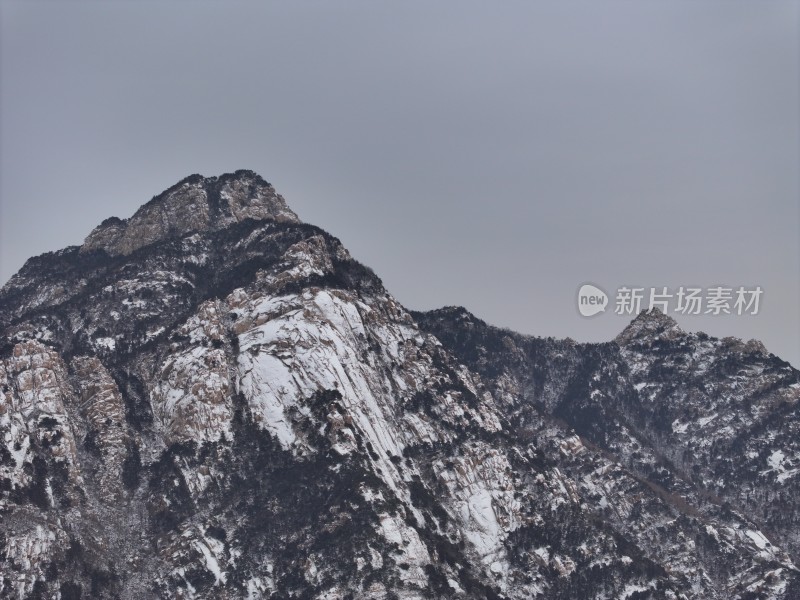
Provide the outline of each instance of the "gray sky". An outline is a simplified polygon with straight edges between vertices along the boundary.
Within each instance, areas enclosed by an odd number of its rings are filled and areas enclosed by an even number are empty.
[[[759,285],[764,289],[760,316],[677,317],[685,329],[763,340],[769,349],[800,367],[800,96],[798,92],[800,5],[795,1],[660,2],[408,2],[391,4],[364,2],[237,3],[227,2],[2,2],[0,93],[0,281],[6,281],[29,256],[78,243],[107,216],[127,217],[151,197],[190,173],[215,175],[240,168],[254,169],[277,187],[300,217],[337,235],[358,259],[374,268],[397,299],[415,310],[460,303],[488,321],[523,332],[593,341],[612,338],[628,321],[609,312],[588,320],[579,316],[574,303],[578,285],[591,280],[613,293],[618,286]]]

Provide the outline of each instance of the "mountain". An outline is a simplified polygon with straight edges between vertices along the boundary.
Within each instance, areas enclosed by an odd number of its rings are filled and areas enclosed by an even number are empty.
[[[190,176],[153,199],[127,220],[108,218],[81,245],[31,259],[0,291],[0,596],[11,598],[254,598],[387,599],[794,599],[800,597],[798,502],[800,373],[755,343],[683,332],[663,313],[642,313],[613,342],[594,344],[526,336],[490,326],[460,307],[413,313],[396,302],[373,271],[356,261],[333,235],[300,221],[270,184],[249,170],[215,177]]]

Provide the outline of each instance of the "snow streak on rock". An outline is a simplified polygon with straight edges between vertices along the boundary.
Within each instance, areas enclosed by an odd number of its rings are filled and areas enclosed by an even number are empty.
[[[798,419],[800,374],[756,343],[686,333],[660,312],[640,315],[613,343],[591,344],[528,337],[490,327],[460,307],[411,314],[386,291],[375,273],[354,260],[334,236],[298,220],[274,189],[251,171],[215,177],[191,176],[144,205],[130,220],[108,219],[82,245],[32,259],[0,292],[0,597],[139,598],[585,599],[790,599],[798,597]]]

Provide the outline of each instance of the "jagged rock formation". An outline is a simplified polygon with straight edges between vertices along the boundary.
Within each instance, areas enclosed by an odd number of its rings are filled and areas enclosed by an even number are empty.
[[[271,186],[249,171],[215,178],[192,176],[155,198],[127,221],[107,220],[78,247],[31,259],[0,294],[0,597],[60,598],[647,598],[798,598],[797,425],[800,374],[759,345],[684,333],[664,314],[642,314],[612,343],[594,345],[527,337],[490,327],[460,308],[412,314],[392,298],[372,271],[352,259],[336,238],[298,220]]]
[[[81,248],[82,251],[102,250],[112,255],[129,254],[138,249],[171,237],[182,236],[189,232],[224,228],[232,224],[248,219],[262,220],[267,219],[283,222],[299,222],[297,216],[290,210],[281,196],[277,194],[272,186],[255,173],[243,170],[232,174],[207,178],[197,175],[188,177],[142,206],[130,219],[124,220],[114,217],[107,219],[90,234]]]

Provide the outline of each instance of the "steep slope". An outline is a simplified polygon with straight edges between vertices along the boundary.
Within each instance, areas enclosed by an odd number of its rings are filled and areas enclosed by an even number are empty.
[[[636,422],[611,424],[635,399],[639,377],[653,378],[650,349],[620,342],[596,348],[505,334],[480,323],[480,337],[464,316],[449,312],[412,315],[390,296],[372,271],[353,260],[335,237],[300,221],[268,184],[250,171],[213,178],[189,177],[146,204],[131,219],[106,221],[78,247],[32,259],[0,292],[0,546],[0,593],[3,597],[164,598],[792,598],[797,580],[789,536],[767,543],[758,521],[700,495],[703,490],[645,441],[649,413],[644,403]],[[642,458],[614,446],[639,435]],[[660,461],[661,483],[641,473],[650,459]],[[586,375],[608,399],[581,393]]]
[[[785,549],[795,562],[800,557],[798,542],[797,420],[800,397],[800,372],[768,352],[761,343],[682,332],[674,320],[657,310],[641,313],[613,342],[604,344],[578,344],[572,341],[528,337],[490,326],[460,307],[413,314],[423,329],[437,336],[456,358],[481,375],[497,398],[508,397],[506,414],[513,425],[524,431],[530,421],[540,418],[557,419],[642,480],[674,506],[694,514],[749,523],[743,530],[758,550]],[[704,543],[718,544],[716,533]]]
[[[671,319],[662,315],[656,319],[638,318],[617,339],[621,358],[629,372],[629,381],[638,392],[617,406],[629,415],[634,427],[700,488],[714,494],[762,524],[765,533],[788,549],[796,561],[800,558],[800,503],[798,499],[800,464],[800,373],[789,364],[768,353],[761,343],[753,340],[746,343],[734,338],[715,339],[701,334],[684,333]]]

